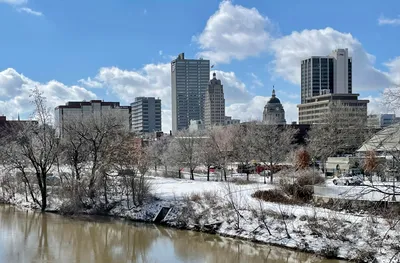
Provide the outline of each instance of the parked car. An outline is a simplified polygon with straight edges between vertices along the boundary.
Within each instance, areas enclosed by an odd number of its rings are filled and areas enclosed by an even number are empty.
[[[333,183],[336,185],[361,185],[363,182],[363,175],[359,169],[351,169],[349,172],[341,174],[339,177],[335,176],[333,180]]]

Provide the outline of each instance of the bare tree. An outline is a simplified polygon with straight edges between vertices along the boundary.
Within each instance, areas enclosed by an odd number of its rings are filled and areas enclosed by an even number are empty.
[[[3,161],[7,166],[18,171],[29,191],[32,199],[44,212],[47,206],[47,177],[57,158],[59,151],[59,141],[56,135],[55,130],[51,125],[52,123],[50,111],[46,105],[46,99],[36,86],[31,95],[32,101],[35,108],[34,113],[34,117],[39,123],[27,123],[10,130],[2,144],[2,153]],[[41,196],[37,196],[35,189],[37,185]],[[32,169],[35,176],[29,176]]]
[[[239,161],[241,165],[248,167],[253,159],[255,159],[256,155],[255,148],[258,142],[257,133],[256,135],[257,129],[256,124],[257,123],[253,122],[245,126],[236,126],[232,131],[233,135],[232,140],[233,139],[232,143],[233,147],[233,156],[234,160]],[[249,176],[250,170],[246,168],[246,180],[249,181]]]
[[[169,145],[171,140],[170,136],[162,136],[156,141],[150,145],[148,150],[149,152],[149,156],[153,163],[155,170],[156,174],[157,172],[157,168],[160,166],[164,166],[165,174],[169,173],[168,172],[169,158],[170,157],[168,151]]]
[[[107,204],[107,175],[112,166],[115,157],[120,148],[121,144],[126,137],[127,131],[122,118],[115,113],[110,111],[99,114],[95,113],[89,113],[85,115],[77,117],[71,117],[69,121],[62,127],[62,134],[65,157],[73,169],[75,175],[75,179],[79,180],[84,179],[83,187],[87,193],[86,195],[93,203],[98,191],[98,186],[102,184],[104,191],[104,197]]]
[[[211,144],[214,145],[218,162],[218,166],[222,167],[225,181],[227,180],[226,175],[226,168],[228,161],[232,158],[233,148],[233,142],[237,134],[236,130],[240,127],[232,124],[228,126],[216,126],[211,129],[208,134],[209,139]],[[222,182],[222,177],[221,180]]]
[[[343,153],[350,153],[357,149],[371,134],[371,130],[367,128],[365,115],[364,117],[362,110],[354,109],[341,104],[337,105],[333,104],[329,106],[330,110],[324,114],[321,122],[312,126],[308,134],[308,141],[310,152],[313,158],[319,158],[322,162],[324,171],[325,169],[325,164],[328,157]]]
[[[194,171],[196,167],[200,164],[200,156],[199,152],[201,140],[205,138],[200,136],[196,133],[192,133],[188,131],[180,131],[176,136],[171,143],[172,145],[171,149],[174,149],[171,153],[175,158],[176,163],[180,165],[180,167],[188,167],[190,171],[190,179],[194,181]]]
[[[201,140],[200,145],[200,150],[199,148],[201,161],[207,168],[207,181],[210,181],[210,168],[219,164],[219,159],[218,161],[219,153],[217,147],[213,142],[213,141],[210,137],[209,133],[211,133],[213,129],[211,129],[206,132],[205,137],[205,138]]]
[[[254,146],[259,160],[264,163],[269,164],[270,168],[270,178],[271,184],[273,181],[274,167],[277,163],[285,160],[292,147],[296,130],[291,127],[282,126],[274,125],[261,125],[259,124],[255,126],[255,138],[257,139],[258,143]],[[264,183],[266,183],[265,176],[264,177]]]

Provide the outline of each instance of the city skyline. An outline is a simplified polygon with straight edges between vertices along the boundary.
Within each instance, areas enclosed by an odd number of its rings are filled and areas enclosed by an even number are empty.
[[[396,46],[396,35],[399,29],[398,14],[394,12],[400,4],[392,0],[386,7],[373,2],[360,6],[351,2],[339,1],[328,9],[326,4],[314,1],[300,5],[294,1],[286,1],[279,3],[265,3],[261,1],[210,1],[195,3],[151,3],[143,1],[113,3],[86,1],[76,10],[78,2],[58,3],[47,3],[35,1],[0,1],[0,22],[17,26],[3,28],[7,41],[0,42],[0,113],[11,119],[16,119],[19,112],[22,118],[28,118],[33,110],[29,105],[29,90],[36,85],[42,90],[52,108],[65,102],[98,99],[109,101],[120,101],[123,105],[133,103],[135,97],[159,97],[163,104],[162,129],[167,133],[172,127],[170,62],[180,53],[185,53],[185,57],[211,59],[210,63],[215,66],[210,73],[216,72],[224,87],[226,103],[226,115],[243,121],[262,118],[262,111],[269,98],[274,84],[286,113],[286,122],[298,121],[297,105],[300,101],[300,70],[301,60],[311,56],[325,56],[338,48],[348,48],[353,61],[353,92],[361,94],[360,99],[369,99],[369,113],[390,113],[381,105],[380,93],[400,82],[400,58]],[[169,17],[169,11],[182,13],[180,17]],[[317,13],[317,9],[324,9],[324,15]],[[333,14],[341,12],[340,19]],[[195,13],[194,17],[189,18],[189,13]],[[187,20],[191,23],[182,23],[182,19]],[[71,21],[72,12],[76,18]],[[345,5],[347,12],[341,11]]]

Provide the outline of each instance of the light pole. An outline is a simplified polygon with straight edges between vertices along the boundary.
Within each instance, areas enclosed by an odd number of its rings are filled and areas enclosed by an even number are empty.
[[[312,161],[313,173],[313,182],[312,182],[314,186],[315,178],[315,159],[316,158],[312,157]]]

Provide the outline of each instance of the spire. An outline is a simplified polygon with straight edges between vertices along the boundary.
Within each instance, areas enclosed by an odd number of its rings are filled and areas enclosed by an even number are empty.
[[[19,122],[20,120],[20,116],[18,112],[18,118],[17,116],[18,120]]]
[[[273,98],[276,97],[275,92],[274,86],[273,84],[272,96]]]

